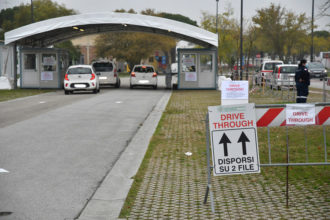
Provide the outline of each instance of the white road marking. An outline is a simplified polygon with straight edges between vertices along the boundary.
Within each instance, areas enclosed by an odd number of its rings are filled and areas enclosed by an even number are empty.
[[[8,173],[10,172],[2,168],[0,168],[0,173]]]

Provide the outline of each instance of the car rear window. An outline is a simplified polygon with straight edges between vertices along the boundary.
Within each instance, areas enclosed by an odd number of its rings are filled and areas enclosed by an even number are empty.
[[[278,62],[277,62],[275,63],[266,63],[264,69],[267,70],[274,70],[275,66],[278,65],[283,64]]]
[[[154,72],[154,71],[153,67],[143,66],[138,66],[136,67],[135,67],[133,71],[135,72],[148,73]]]
[[[295,66],[285,66],[280,68],[282,74],[283,73],[295,73],[297,69],[297,67]]]
[[[68,74],[92,74],[92,72],[90,68],[82,67],[78,67],[74,68],[70,68],[68,71]]]
[[[111,63],[94,63],[93,66],[96,72],[109,72],[113,70],[113,64]]]
[[[325,67],[321,64],[323,63],[319,63],[317,62],[315,63],[310,63],[308,64],[308,68],[323,68]]]

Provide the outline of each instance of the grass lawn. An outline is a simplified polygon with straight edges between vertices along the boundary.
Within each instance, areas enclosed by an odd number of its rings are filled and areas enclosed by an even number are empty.
[[[36,95],[44,93],[56,91],[54,90],[34,89],[14,89],[12,90],[0,90],[0,102],[9,100],[19,98]]]
[[[182,213],[188,207],[189,211],[183,218],[197,217],[201,219],[214,217],[208,207],[201,205],[207,177],[206,170],[205,127],[204,121],[208,106],[220,105],[220,91],[173,91],[172,96],[161,119],[137,174],[133,177],[134,181],[120,215],[121,219],[130,217],[134,219],[166,216],[160,216],[165,213],[170,217],[179,219]],[[283,205],[285,198],[286,167],[261,167],[261,174],[237,175],[222,177],[212,177],[212,184],[214,188],[216,201],[216,207],[221,218],[226,218],[220,210],[232,207],[232,203],[236,198],[223,197],[223,193],[227,193],[223,189],[229,181],[234,191],[229,191],[248,203],[256,194],[250,195],[239,188],[238,184],[248,185],[252,184],[257,194],[265,192],[265,197],[270,196],[274,207]],[[330,178],[330,170],[328,166],[305,166],[303,167],[290,167],[290,186],[297,190],[292,199],[301,193],[302,197],[301,204],[311,205],[311,211],[314,200],[309,193],[317,195],[322,195],[322,199],[328,202]],[[308,162],[324,162],[324,148],[322,126],[310,126],[306,130],[308,146]],[[295,128],[290,127],[289,132],[290,162],[305,162],[306,158],[304,131],[303,127]],[[272,148],[272,163],[284,163],[286,159],[286,133],[285,128],[277,127],[270,130],[271,136],[270,140]],[[258,128],[259,150],[261,163],[268,163],[267,128]],[[282,99],[268,95],[262,95],[260,90],[250,94],[250,102],[258,104],[285,103]],[[258,198],[253,207],[261,207]],[[188,151],[192,152],[192,156],[188,157],[183,153]],[[326,133],[330,134],[330,127],[326,126]],[[327,147],[330,142],[330,135],[327,136]],[[267,218],[260,211],[260,218]],[[329,161],[329,146],[326,153]],[[241,215],[236,218],[243,218]]]

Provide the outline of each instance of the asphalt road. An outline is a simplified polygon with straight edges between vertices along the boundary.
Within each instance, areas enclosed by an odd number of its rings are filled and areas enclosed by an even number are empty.
[[[320,81],[319,79],[311,79],[310,87],[312,88],[323,89],[323,85],[324,81]],[[328,86],[326,81],[325,80],[326,85],[325,83],[325,88],[326,90],[330,90],[330,86]]]
[[[111,169],[133,136],[165,92],[160,85],[158,90],[146,89],[128,89],[128,80],[122,80],[123,89],[102,89],[100,94],[75,94],[66,96],[60,91],[12,101],[0,103],[0,166],[11,173],[0,173],[0,220],[46,220],[73,219],[77,217],[100,184],[103,179]]]

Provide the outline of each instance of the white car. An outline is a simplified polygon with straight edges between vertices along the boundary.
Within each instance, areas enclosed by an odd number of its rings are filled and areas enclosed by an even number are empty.
[[[99,78],[95,72],[91,65],[73,65],[75,66],[70,66],[67,71],[64,78],[64,92],[67,96],[69,93],[73,93],[73,91],[92,91],[93,93],[97,93],[100,91],[99,86]]]
[[[136,86],[150,86],[154,88],[155,89],[157,89],[157,74],[155,71],[154,67],[150,65],[135,65],[131,73],[130,78],[130,88],[132,88]]]
[[[96,73],[99,73],[99,78],[100,84],[101,86],[105,85],[109,85],[114,86],[117,88],[121,87],[120,86],[120,79],[117,73],[116,65],[111,61],[105,61],[107,60],[103,61],[96,61],[91,64],[94,69],[95,69]]]
[[[272,73],[277,65],[285,64],[284,63],[284,62],[280,60],[268,60],[270,61],[265,61],[261,64],[260,69],[259,68],[256,72],[257,74],[257,78],[262,79],[266,81],[270,82]],[[261,83],[261,80],[257,81],[257,79],[256,78],[256,83]]]
[[[295,73],[298,67],[298,65],[290,64],[283,64],[281,65],[277,65],[275,68],[274,72],[272,73],[271,80],[271,87],[274,88],[280,89],[283,86],[295,87]]]

